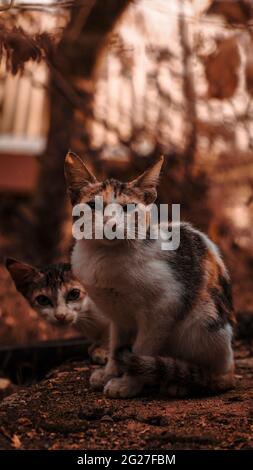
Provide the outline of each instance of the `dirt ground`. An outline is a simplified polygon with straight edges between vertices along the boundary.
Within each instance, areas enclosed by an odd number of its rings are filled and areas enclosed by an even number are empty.
[[[88,384],[88,379],[92,366],[84,362],[67,363],[54,370],[41,382],[26,388],[17,387],[15,392],[3,400],[0,406],[0,449],[176,449],[253,449],[253,343],[237,342],[236,347],[236,389],[218,396],[183,399],[167,399],[154,396],[125,400],[113,400],[105,398],[101,393],[91,391]]]

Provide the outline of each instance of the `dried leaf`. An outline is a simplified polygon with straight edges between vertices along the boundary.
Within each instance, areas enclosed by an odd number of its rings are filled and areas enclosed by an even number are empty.
[[[30,426],[32,424],[29,418],[23,417],[22,417],[18,419],[17,422],[19,424],[25,426]]]
[[[19,449],[21,446],[22,445],[19,437],[17,437],[19,436],[15,434],[12,436],[11,443],[12,441],[12,445],[15,449]]]

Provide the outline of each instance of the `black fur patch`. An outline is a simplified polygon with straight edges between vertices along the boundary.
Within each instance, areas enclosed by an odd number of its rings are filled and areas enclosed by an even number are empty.
[[[231,288],[229,280],[224,277],[225,276],[219,275],[219,287],[213,287],[210,293],[217,310],[218,317],[212,322],[214,323],[209,325],[209,329],[213,331],[223,327],[228,323],[232,323],[231,319],[233,310],[233,306]]]
[[[232,292],[231,285],[230,281],[226,278],[224,276],[220,275],[219,278],[219,282],[221,286],[222,290],[224,303],[227,309],[229,309],[231,312],[233,309],[233,305]]]
[[[192,230],[187,224],[182,224],[180,228],[180,245],[178,249],[171,253],[168,261],[169,265],[173,270],[176,279],[180,282],[183,287],[183,299],[181,311],[179,313],[179,319],[184,319],[186,315],[190,312],[201,290],[204,278],[204,272],[203,261],[207,251],[207,248],[204,241],[200,235]]]
[[[226,323],[224,320],[224,318],[220,316],[219,316],[215,318],[208,319],[207,324],[207,328],[210,332],[214,332],[218,331],[224,327]]]

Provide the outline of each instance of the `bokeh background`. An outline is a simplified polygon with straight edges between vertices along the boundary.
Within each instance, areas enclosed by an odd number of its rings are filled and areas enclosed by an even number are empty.
[[[236,312],[253,313],[253,82],[253,6],[250,0],[235,1],[199,0],[103,0],[25,0],[1,0],[0,8],[0,262],[8,255],[39,265],[68,260],[73,242],[71,238],[71,214],[63,176],[63,161],[68,148],[80,154],[99,177],[110,176],[125,180],[143,170],[161,153],[166,157],[159,193],[159,201],[181,204],[182,218],[205,230],[220,247],[231,274]],[[76,335],[74,331],[64,331],[48,326],[28,305],[17,292],[2,263],[0,270],[0,345],[11,346]]]

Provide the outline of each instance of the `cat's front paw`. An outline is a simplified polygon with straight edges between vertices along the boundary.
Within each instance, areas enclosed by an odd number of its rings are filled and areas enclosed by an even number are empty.
[[[106,383],[105,368],[101,368],[97,369],[91,374],[89,382],[93,390],[95,390],[102,391],[105,384]]]
[[[142,384],[135,378],[126,375],[119,378],[113,378],[108,381],[104,388],[104,393],[107,397],[114,398],[129,398],[137,396],[140,392],[142,388]]]
[[[109,380],[115,377],[119,377],[119,370],[116,362],[110,358],[107,363],[105,367],[99,368],[94,371],[91,375],[90,380],[90,384],[93,389],[98,390],[102,390]]]

